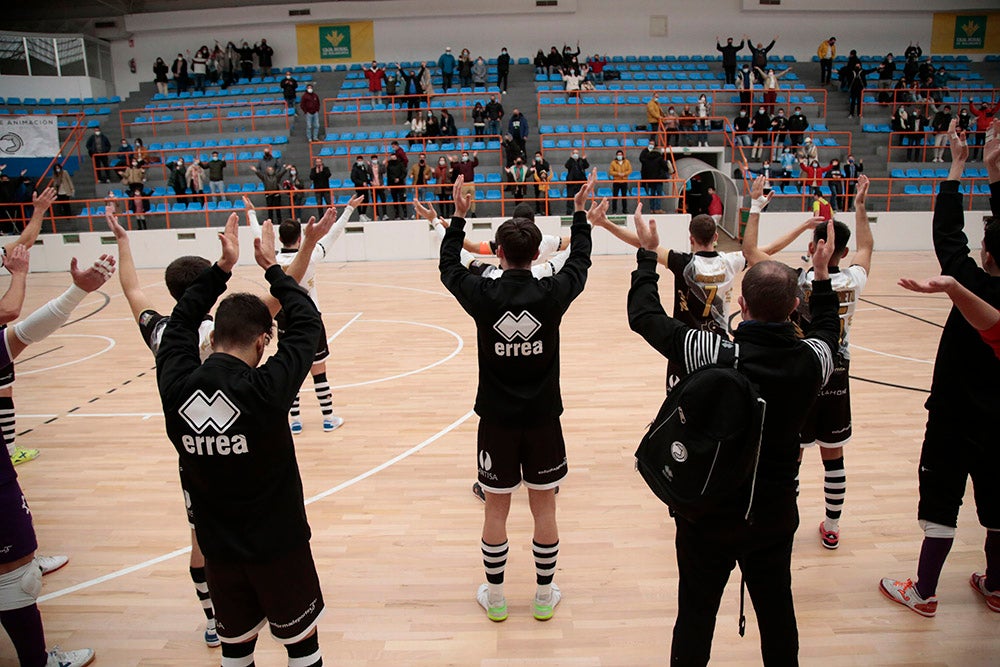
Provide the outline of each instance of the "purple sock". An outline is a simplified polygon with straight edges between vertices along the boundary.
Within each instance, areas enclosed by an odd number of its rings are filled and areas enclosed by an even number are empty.
[[[7,611],[0,611],[0,622],[10,637],[13,643],[22,667],[45,667],[47,660],[47,654],[42,623],[37,605],[33,604],[29,606]]]
[[[917,571],[917,579],[916,588],[921,597],[926,599],[935,595],[939,577],[945,561],[952,546],[954,538],[941,538],[925,537],[922,544]]]
[[[986,576],[986,588],[990,591],[1000,591],[1000,531],[988,530],[985,545],[985,549],[987,565]]]

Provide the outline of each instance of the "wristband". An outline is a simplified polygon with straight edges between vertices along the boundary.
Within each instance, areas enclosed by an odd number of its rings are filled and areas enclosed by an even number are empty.
[[[759,197],[761,198],[752,199],[751,201],[750,214],[760,214],[765,206],[767,205],[768,201],[766,197]]]

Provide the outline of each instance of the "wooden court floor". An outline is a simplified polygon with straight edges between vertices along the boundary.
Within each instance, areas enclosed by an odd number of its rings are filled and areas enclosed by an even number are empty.
[[[562,383],[570,474],[558,499],[562,543],[556,577],[565,595],[553,621],[539,624],[530,615],[534,587],[530,519],[524,491],[516,495],[509,526],[511,550],[507,573],[510,620],[490,623],[473,598],[483,575],[478,545],[483,506],[469,493],[475,474],[476,349],[473,323],[441,287],[434,261],[324,264],[318,270],[320,297],[333,353],[328,367],[337,411],[347,422],[339,431],[324,435],[314,395],[304,396],[305,431],[296,442],[327,609],[319,628],[326,664],[342,666],[625,667],[666,664],[676,604],[676,570],[671,520],[634,471],[632,453],[663,397],[665,361],[628,329],[625,307],[632,257],[596,257],[586,291],[571,308],[562,325]],[[217,666],[221,653],[202,644],[203,616],[187,572],[188,531],[176,474],[176,454],[165,438],[149,355],[115,279],[74,313],[88,316],[27,351],[17,370],[18,443],[42,450],[40,458],[17,469],[32,507],[42,553],[71,555],[69,566],[45,578],[41,605],[49,644],[97,649],[97,666]],[[967,583],[970,572],[984,569],[983,532],[970,505],[963,508],[957,538],[939,585],[939,616],[928,620],[886,600],[875,590],[880,576],[913,576],[922,534],[916,524],[917,464],[934,353],[949,306],[942,297],[914,295],[894,286],[899,275],[921,277],[937,273],[932,253],[880,253],[851,334],[853,380],[854,436],[846,455],[848,487],[840,550],[823,550],[816,531],[823,512],[822,469],[816,450],[804,460],[793,576],[803,665],[995,665],[1000,659],[1000,616],[989,611]],[[746,638],[737,637],[738,576],[734,575],[724,599],[715,636],[713,664],[748,665],[760,662],[755,621],[750,611]],[[60,292],[69,282],[67,273],[31,275],[25,313]],[[229,289],[263,292],[263,279],[257,267],[239,267]],[[285,651],[268,636],[258,642],[257,665],[286,665]],[[167,311],[171,305],[159,270],[140,272],[148,293]],[[10,641],[0,633],[0,667],[15,665]],[[661,277],[661,295],[669,294],[670,277]],[[798,256],[782,257],[798,267]]]

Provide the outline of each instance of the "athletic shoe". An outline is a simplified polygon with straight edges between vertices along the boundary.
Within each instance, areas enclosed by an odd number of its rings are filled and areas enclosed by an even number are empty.
[[[14,451],[10,456],[12,464],[15,466],[34,460],[39,455],[40,451],[37,449],[26,449],[16,445]]]
[[[303,430],[302,422],[298,420],[295,420],[291,422],[290,428],[293,435],[301,434]]]
[[[927,617],[935,617],[938,602],[936,596],[932,596],[925,600],[920,595],[911,579],[901,581],[888,578],[883,578],[880,583],[880,590],[888,599],[908,607],[920,615]]]
[[[344,418],[334,415],[333,417],[324,419],[323,422],[323,428],[324,432],[330,432],[335,430],[341,426],[344,422]]]
[[[986,587],[986,577],[985,573],[973,573],[970,578],[970,584],[972,588],[984,596],[988,608],[993,611],[1000,613],[1000,591],[989,591]]]
[[[67,564],[69,559],[68,556],[62,555],[58,555],[54,556],[35,556],[35,562],[41,569],[43,575],[49,574],[61,568]]]
[[[90,664],[94,660],[95,654],[92,649],[81,649],[70,651],[61,651],[59,647],[55,647],[48,653],[46,667],[83,667]]]
[[[205,643],[210,647],[215,647],[220,646],[221,642],[217,634],[216,627],[216,622],[214,618],[207,621],[204,634]]]
[[[547,600],[541,600],[536,596],[533,602],[534,612],[534,618],[538,620],[545,621],[551,619],[554,614],[554,609],[561,599],[561,592],[557,585],[551,583],[551,594]]]
[[[822,545],[826,548],[831,550],[839,548],[839,531],[830,531],[825,529],[825,521],[820,521],[819,530]]]
[[[479,482],[475,482],[472,487],[472,491],[475,497],[484,503],[485,503],[485,494],[483,489]]]
[[[359,216],[359,220],[363,222],[367,222],[371,221],[371,218],[364,214],[360,214]]]
[[[508,612],[506,600],[502,599],[497,605],[491,605],[489,601],[489,587],[487,583],[483,583],[479,588],[477,592],[477,600],[482,607],[486,610],[487,616],[491,621],[500,622],[506,620],[508,616]]]

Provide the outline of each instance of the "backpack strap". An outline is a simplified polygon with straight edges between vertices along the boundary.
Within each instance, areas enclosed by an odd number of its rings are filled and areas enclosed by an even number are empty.
[[[727,340],[723,340],[722,344],[719,345],[716,364],[721,367],[726,368],[732,368],[736,369],[738,367],[739,353],[738,345]]]
[[[745,613],[745,578],[741,572],[740,597],[740,609],[739,614],[738,629],[740,637],[744,637],[745,633],[746,620]]]

